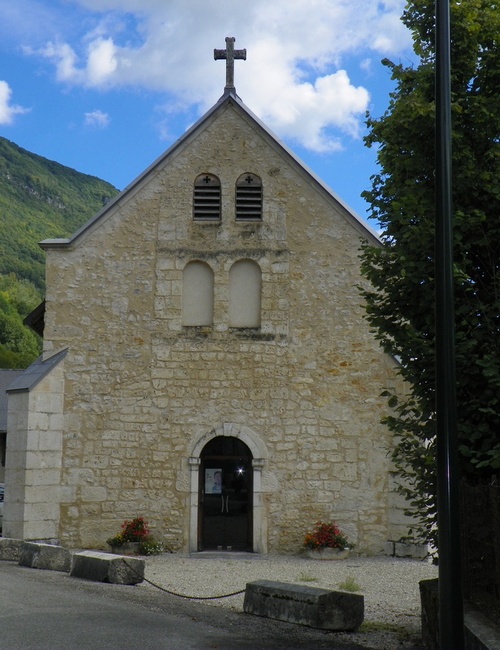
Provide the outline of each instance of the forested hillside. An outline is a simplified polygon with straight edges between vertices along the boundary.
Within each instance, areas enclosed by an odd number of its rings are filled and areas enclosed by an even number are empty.
[[[24,368],[40,353],[40,342],[37,336],[22,324],[23,319],[43,298],[45,288],[44,277],[44,252],[38,247],[38,242],[46,238],[66,237],[84,223],[119,191],[111,185],[95,177],[86,175],[27,151],[0,137],[0,368]]]

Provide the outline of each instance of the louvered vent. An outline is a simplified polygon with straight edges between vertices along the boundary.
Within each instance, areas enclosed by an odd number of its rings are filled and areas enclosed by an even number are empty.
[[[260,178],[256,175],[247,173],[243,175],[237,180],[236,187],[236,219],[240,220],[257,221],[262,219],[262,183]]]
[[[194,198],[193,217],[196,220],[211,221],[219,221],[221,217],[221,191],[219,179],[215,175],[205,174],[197,177],[195,181],[194,190]]]

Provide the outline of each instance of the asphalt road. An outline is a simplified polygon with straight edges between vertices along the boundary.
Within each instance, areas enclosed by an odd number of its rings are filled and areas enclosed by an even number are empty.
[[[215,607],[170,596],[145,583],[135,586],[113,585],[80,580],[63,573],[21,567],[13,562],[1,561],[0,566],[0,650],[157,650],[202,650],[216,648],[220,650],[299,650],[327,648],[331,650],[366,650],[360,645],[341,642],[334,633],[322,631]]]

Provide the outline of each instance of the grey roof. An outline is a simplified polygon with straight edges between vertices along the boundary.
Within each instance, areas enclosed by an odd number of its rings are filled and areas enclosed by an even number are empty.
[[[67,354],[67,348],[44,360],[42,356],[41,356],[35,361],[15,379],[7,388],[7,392],[28,391],[38,384],[45,375]]]
[[[122,202],[125,196],[135,189],[140,182],[152,172],[167,158],[186,142],[190,137],[194,135],[211,116],[222,107],[231,102],[238,107],[254,122],[256,126],[264,131],[281,150],[288,157],[323,191],[341,208],[345,216],[373,243],[380,243],[380,239],[376,231],[372,228],[358,215],[330,188],[311,170],[282,142],[278,138],[243,102],[235,92],[227,91],[212,108],[211,108],[159,157],[133,181],[82,226],[68,238],[46,239],[39,243],[40,247],[45,250],[52,249],[70,248],[75,244],[79,237],[95,224],[114,206]]]
[[[6,390],[11,383],[20,375],[23,373],[23,370],[13,369],[0,369],[0,432],[5,432],[7,428],[7,394]]]

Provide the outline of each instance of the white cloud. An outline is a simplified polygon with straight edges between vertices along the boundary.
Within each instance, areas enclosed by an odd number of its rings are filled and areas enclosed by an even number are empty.
[[[3,81],[0,81],[0,124],[7,125],[12,123],[15,115],[29,112],[29,109],[23,108],[23,107],[11,104],[11,98],[12,92],[7,82]]]
[[[89,47],[87,63],[87,71],[88,81],[91,86],[99,85],[111,77],[117,68],[116,47],[111,39],[103,39],[99,38],[91,42]]]
[[[366,88],[352,83],[346,69],[349,60],[357,60],[356,70],[366,71],[366,61],[372,57],[395,56],[410,48],[411,39],[400,20],[405,0],[272,0],[255,0],[251,3],[231,0],[76,0],[80,13],[89,12],[78,38],[63,35],[36,51],[55,63],[57,79],[66,83],[105,89],[130,86],[169,93],[172,104],[198,104],[201,110],[208,108],[222,93],[225,79],[224,62],[213,60],[213,48],[223,48],[225,35],[237,36],[236,48],[247,48],[247,61],[236,61],[235,77],[238,93],[249,107],[268,123],[280,136],[292,137],[311,150],[326,151],[339,147],[342,135],[357,136],[361,118],[368,106],[369,94]]]
[[[98,109],[84,114],[84,122],[86,126],[104,128],[108,126],[110,122],[109,115]]]
[[[368,74],[372,74],[373,68],[373,61],[371,58],[367,58],[362,60],[360,64],[360,68]]]

